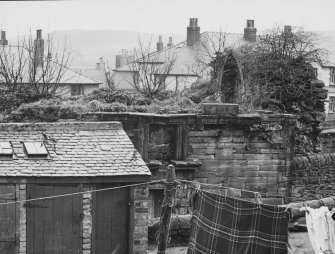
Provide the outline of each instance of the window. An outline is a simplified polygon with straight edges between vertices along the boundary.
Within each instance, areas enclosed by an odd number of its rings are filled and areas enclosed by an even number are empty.
[[[46,148],[42,142],[24,142],[24,145],[27,152],[28,156],[37,156],[46,157],[48,154],[48,152]]]
[[[330,68],[330,85],[335,85],[335,68]]]
[[[316,79],[318,76],[318,70],[315,66],[313,69],[313,72]]]
[[[0,157],[11,157],[13,154],[13,150],[11,145],[10,142],[0,142]]]
[[[335,113],[335,97],[334,96],[330,96],[329,99],[329,112],[333,113],[334,111]]]
[[[83,86],[80,84],[75,84],[71,86],[71,96],[75,96],[84,95],[84,86]]]

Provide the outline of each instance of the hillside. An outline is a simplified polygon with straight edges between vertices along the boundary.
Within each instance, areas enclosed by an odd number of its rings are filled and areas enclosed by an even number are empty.
[[[115,63],[115,55],[119,54],[122,49],[126,49],[128,50],[137,46],[138,42],[139,34],[136,32],[120,30],[64,30],[60,31],[56,31],[54,37],[56,41],[62,41],[65,39],[70,42],[73,53],[73,58],[72,68],[80,69],[83,68],[94,68],[98,58],[102,56],[106,58],[113,67]],[[141,33],[140,36],[142,42],[147,43],[151,40],[152,48],[156,48],[156,43],[158,39],[158,34]],[[164,45],[167,44],[169,35],[173,37],[173,42],[176,43],[180,42],[186,39],[186,35],[174,34],[161,34],[163,37]]]

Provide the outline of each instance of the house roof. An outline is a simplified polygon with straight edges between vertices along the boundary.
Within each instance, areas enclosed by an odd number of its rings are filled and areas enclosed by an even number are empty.
[[[157,62],[157,64],[161,63],[170,59],[174,59],[175,62],[171,71],[169,74],[172,75],[192,75],[197,76],[197,72],[204,69],[206,65],[211,59],[209,52],[215,52],[215,47],[220,41],[220,36],[225,36],[224,43],[224,48],[236,48],[248,42],[243,39],[243,34],[228,33],[210,32],[205,32],[200,35],[200,39],[197,43],[192,46],[187,46],[186,40],[171,47],[163,49],[162,51],[158,51],[154,52],[148,57],[147,61]],[[132,72],[132,62],[122,67],[115,69],[114,72]]]
[[[79,72],[80,74],[89,78],[92,80],[96,81],[96,82],[101,84],[105,84],[105,77],[103,72],[97,69],[89,68],[91,69],[88,68],[84,69],[80,69],[76,72]]]
[[[76,71],[69,68],[67,70],[62,77],[59,83],[68,84],[85,84],[98,85],[103,83],[103,82],[96,80],[93,79],[77,71]]]
[[[0,157],[0,176],[43,177],[85,177],[108,176],[146,176],[150,175],[150,171],[133,145],[131,141],[123,129],[120,122],[62,122],[58,123],[14,123],[0,124],[0,142],[10,142],[13,149],[13,158]],[[46,158],[32,157],[27,155],[27,151],[24,144],[26,142],[32,142],[43,143],[49,153]]]

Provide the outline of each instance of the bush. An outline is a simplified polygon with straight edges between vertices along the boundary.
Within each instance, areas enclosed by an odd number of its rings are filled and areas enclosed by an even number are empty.
[[[7,116],[6,121],[24,122],[31,121],[53,122],[62,119],[79,119],[82,114],[93,112],[133,112],[150,113],[165,114],[188,113],[196,113],[200,111],[199,106],[186,97],[177,97],[162,101],[155,99],[151,100],[151,104],[146,104],[141,96],[133,95],[130,93],[113,93],[109,99],[110,102],[106,102],[105,92],[100,90],[97,93],[86,96],[82,96],[67,98],[56,98],[47,100],[43,99],[36,102],[23,104],[8,117]],[[118,96],[122,97],[121,102],[115,101]],[[134,97],[133,101],[129,100]]]

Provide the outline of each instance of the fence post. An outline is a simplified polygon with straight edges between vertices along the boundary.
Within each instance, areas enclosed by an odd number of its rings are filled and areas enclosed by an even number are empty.
[[[161,209],[161,213],[159,229],[159,233],[157,238],[158,244],[158,249],[157,254],[165,254],[168,240],[169,236],[169,232],[171,219],[172,210],[173,206],[175,193],[176,191],[175,170],[174,166],[170,164],[167,168],[166,173],[166,179],[164,197]]]

